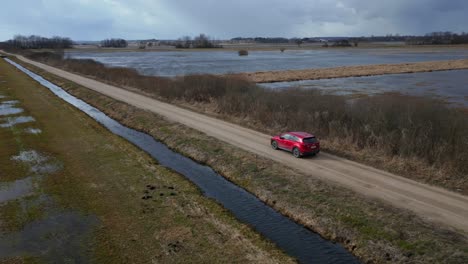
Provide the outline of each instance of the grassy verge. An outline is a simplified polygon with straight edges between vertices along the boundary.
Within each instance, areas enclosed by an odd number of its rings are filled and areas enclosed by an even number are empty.
[[[302,175],[268,160],[238,149],[182,125],[170,122],[153,113],[147,112],[114,100],[31,66],[27,66],[32,70],[59,85],[69,92],[95,106],[126,125],[145,132],[162,141],[175,150],[200,162],[208,164],[225,177],[253,193],[268,204],[327,238],[342,243],[352,252],[366,261],[380,263],[462,263],[468,261],[468,242],[465,237],[449,230],[445,230],[421,220],[410,212],[399,210],[375,201],[369,200],[349,191]]]
[[[183,177],[158,165],[152,158],[123,139],[112,134],[94,121],[62,100],[4,61],[0,59],[0,73],[1,77],[0,92],[10,100],[19,100],[22,108],[35,118],[34,126],[42,130],[41,134],[33,135],[22,132],[28,124],[18,125],[11,128],[0,128],[0,155],[2,184],[27,177],[29,169],[10,159],[23,150],[35,150],[62,164],[59,171],[43,175],[32,195],[6,202],[0,207],[2,228],[0,236],[0,244],[4,242],[2,238],[15,237],[18,233],[31,236],[30,229],[24,228],[39,221],[46,220],[60,212],[75,215],[93,216],[99,220],[88,229],[93,233],[87,239],[75,244],[73,257],[67,261],[92,261],[100,263],[191,263],[254,262],[273,263],[294,262],[290,258],[245,225],[240,223],[224,209],[213,201],[204,197],[197,188]],[[67,255],[69,241],[73,240],[74,230],[80,230],[80,222],[73,222],[71,232],[63,235],[58,228],[49,229],[39,242],[32,238],[28,239],[31,243],[51,243],[51,249],[44,253],[32,252],[30,257],[27,250],[14,256],[0,256],[3,262],[28,262],[34,256],[42,257],[46,254]],[[25,207],[21,205],[28,200],[43,201],[48,208],[43,215],[39,206]],[[63,241],[60,252],[55,251],[53,241]],[[44,258],[49,262],[57,262],[52,258]],[[39,199],[45,196],[49,199]],[[4,245],[9,246],[8,240]]]

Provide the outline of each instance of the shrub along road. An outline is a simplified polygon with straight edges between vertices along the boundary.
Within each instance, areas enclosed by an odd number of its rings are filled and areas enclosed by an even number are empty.
[[[160,114],[172,121],[178,122],[198,130],[228,143],[294,168],[305,174],[342,185],[364,195],[380,199],[400,208],[408,209],[416,213],[426,220],[434,221],[456,229],[468,236],[468,197],[439,188],[420,183],[380,170],[322,152],[317,158],[303,159],[296,159],[286,152],[272,150],[269,145],[270,136],[262,133],[197,113],[110,85],[74,74],[18,56],[19,59],[88,88],[131,105]]]

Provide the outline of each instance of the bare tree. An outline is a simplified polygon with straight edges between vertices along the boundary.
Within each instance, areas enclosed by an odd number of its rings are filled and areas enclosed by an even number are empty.
[[[192,40],[190,36],[185,36],[181,38],[177,41],[176,47],[179,48],[190,48],[192,45]]]
[[[214,46],[214,45],[208,36],[204,34],[200,34],[200,35],[194,38],[193,44],[195,48],[213,48]]]
[[[35,35],[27,36],[15,35],[13,39],[8,41],[9,46],[11,47],[25,49],[44,49],[42,48],[51,49],[58,49],[71,48],[73,44],[72,40],[70,38],[66,38],[57,36],[51,38],[47,38]]]
[[[127,47],[128,45],[127,41],[123,39],[118,39],[111,38],[113,39],[106,39],[101,41],[101,47],[109,47],[120,48]]]

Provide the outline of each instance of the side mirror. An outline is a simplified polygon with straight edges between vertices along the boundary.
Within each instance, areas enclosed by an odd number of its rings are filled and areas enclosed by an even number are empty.
[[[278,137],[281,139],[284,139],[284,137],[282,136]]]

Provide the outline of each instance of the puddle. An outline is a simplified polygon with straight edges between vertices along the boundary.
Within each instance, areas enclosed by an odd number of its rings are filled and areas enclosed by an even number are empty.
[[[10,105],[18,104],[20,102],[17,100],[7,100],[9,101],[5,101],[1,102],[1,104]]]
[[[32,190],[35,186],[34,182],[32,177],[28,177],[23,179],[17,180],[13,182],[8,182],[0,183],[0,204],[8,201],[13,200],[30,195],[32,192]]]
[[[40,194],[37,183],[47,174],[56,171],[61,168],[60,164],[50,157],[34,150],[22,151],[18,155],[11,157],[11,161],[22,162],[30,166],[30,170],[37,175],[11,182],[0,183],[0,204],[17,199],[19,199],[22,211],[16,215],[22,218],[29,216],[30,208],[41,208],[41,215],[29,221],[19,232],[0,232],[0,259],[5,258],[29,256],[38,257],[42,263],[89,263],[91,258],[91,251],[85,249],[95,227],[99,222],[98,217],[91,215],[85,215],[71,211],[60,211],[51,197],[42,194],[32,199],[20,199],[34,193]]]
[[[6,128],[11,127],[18,124],[27,123],[35,121],[36,120],[32,117],[28,116],[20,116],[18,117],[13,117],[1,118],[0,121],[1,122],[0,125],[1,128]]]
[[[249,225],[259,233],[274,243],[288,254],[296,258],[302,263],[359,263],[359,260],[340,245],[324,239],[317,234],[277,212],[250,193],[227,180],[207,166],[198,163],[171,150],[165,145],[157,141],[151,136],[124,126],[85,102],[69,94],[59,87],[49,82],[40,76],[26,69],[20,65],[8,59],[4,59],[34,79],[64,100],[87,114],[115,134],[121,136],[151,155],[158,163],[179,173],[199,187],[205,196],[213,199],[230,211],[240,221]]]
[[[49,163],[45,164],[39,164],[31,166],[31,172],[35,173],[36,174],[51,174],[61,170],[62,168],[63,167],[59,164]]]
[[[38,257],[41,263],[89,263],[91,259],[91,252],[86,247],[95,227],[99,222],[98,217],[91,215],[85,215],[71,211],[59,212],[52,198],[43,194],[33,199],[21,199],[37,193],[39,181],[46,175],[62,169],[62,164],[54,158],[33,150],[21,151],[18,155],[11,157],[12,161],[27,164],[33,176],[11,182],[0,182],[0,205],[19,199],[23,213],[18,213],[18,217],[26,217],[30,208],[41,206],[41,215],[38,220],[34,220],[26,224],[22,230],[17,232],[0,232],[0,261],[7,258],[28,257]],[[20,108],[14,107],[20,101],[11,100],[0,102],[0,116],[17,114],[24,111]],[[35,121],[33,117],[25,116],[13,117],[0,118],[0,127],[9,127],[19,124]],[[43,133],[41,129],[35,128],[25,128],[24,133],[35,134]],[[0,99],[7,98],[0,94]]]
[[[5,115],[11,115],[18,114],[23,112],[23,109],[15,107],[14,108],[14,104],[6,103],[0,103],[0,116]]]
[[[27,163],[37,164],[38,163],[42,163],[48,160],[49,159],[45,156],[38,153],[38,152],[34,150],[30,150],[28,151],[21,151],[19,155],[15,156],[12,157],[11,160],[24,162]]]
[[[84,215],[74,212],[65,212],[53,214],[44,219],[35,221],[28,224],[19,232],[4,235],[0,237],[0,257],[6,258],[20,256],[24,256],[25,252],[29,256],[39,257],[49,263],[86,263],[90,262],[89,253],[83,246],[91,234],[93,226],[99,223],[97,217]]]
[[[41,129],[33,128],[28,128],[24,130],[26,133],[33,134],[38,134],[42,133],[42,130]]]
[[[23,162],[30,166],[30,171],[35,174],[50,174],[59,171],[62,167],[60,163],[52,161],[49,157],[41,154],[34,150],[30,150],[28,151],[23,151],[18,155],[11,158],[11,160]]]

